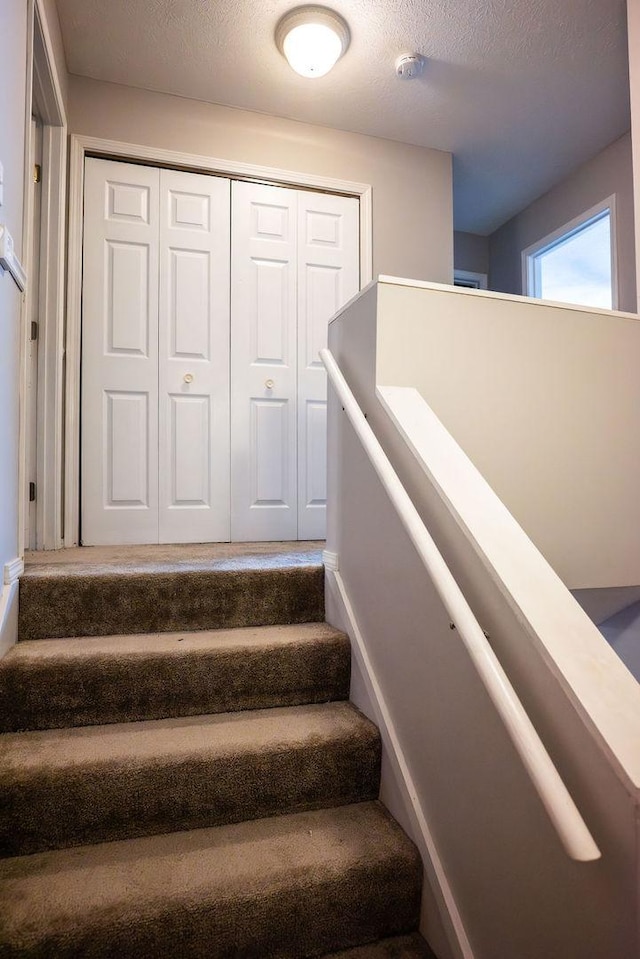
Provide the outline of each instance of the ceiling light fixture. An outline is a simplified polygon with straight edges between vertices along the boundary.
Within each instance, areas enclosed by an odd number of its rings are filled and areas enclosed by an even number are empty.
[[[292,68],[301,76],[315,78],[326,75],[345,52],[350,42],[350,33],[346,21],[337,13],[325,7],[312,5],[306,5],[294,9],[283,16],[276,27],[275,38],[279,50],[286,58]]]

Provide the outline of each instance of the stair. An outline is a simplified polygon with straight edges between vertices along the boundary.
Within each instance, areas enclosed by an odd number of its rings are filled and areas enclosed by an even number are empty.
[[[345,636],[322,622],[296,626],[246,627],[230,630],[169,633],[40,640],[20,642],[3,661],[0,670],[0,731],[9,731],[124,722],[318,702],[347,698],[349,689],[349,643]]]
[[[349,647],[347,637],[321,621],[297,622],[299,610],[317,607],[319,565],[269,564],[263,554],[257,568],[219,570],[212,562],[199,571],[164,565],[132,569],[59,566],[30,570],[21,586],[20,623],[26,634],[0,665],[0,959],[306,959],[424,959],[433,955],[417,932],[423,869],[416,849],[378,801],[380,741],[377,729],[348,701]],[[188,599],[194,574],[208,580],[233,572],[234,628],[201,588],[196,589],[199,632],[173,627],[189,618]],[[141,580],[152,581],[152,604],[163,594],[167,620],[158,615],[149,631],[150,614],[141,609]],[[126,633],[95,635],[95,615],[104,626],[107,593],[120,610],[109,619]],[[88,581],[100,584],[86,608],[74,593],[74,580],[86,600]],[[46,609],[57,589],[69,606],[65,613]],[[266,581],[286,595],[282,604],[266,590]],[[219,581],[214,593],[221,604],[228,586]],[[265,573],[260,602],[256,603],[256,583]],[[65,621],[70,635],[60,639],[56,630]],[[294,595],[310,589],[312,600]],[[250,598],[241,596],[243,578]]]

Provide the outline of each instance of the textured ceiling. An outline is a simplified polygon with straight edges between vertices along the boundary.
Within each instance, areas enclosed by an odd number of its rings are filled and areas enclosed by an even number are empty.
[[[328,76],[311,81],[294,75],[274,45],[273,32],[280,15],[298,4],[291,0],[58,0],[69,72],[450,151],[454,154],[455,228],[487,234],[630,127],[624,0],[326,0],[348,20],[353,38],[348,53]],[[429,59],[423,78],[407,82],[396,78],[393,64],[399,54],[418,51]]]

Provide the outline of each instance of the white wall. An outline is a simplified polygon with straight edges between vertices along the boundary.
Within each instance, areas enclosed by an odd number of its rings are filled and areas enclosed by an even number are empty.
[[[382,302],[372,287],[330,325],[330,346],[375,431],[466,595],[603,853],[599,862],[577,863],[567,857],[560,843],[444,609],[340,407],[335,401],[330,405],[329,551],[334,553],[381,692],[457,907],[475,959],[630,959],[638,950],[636,817],[640,771],[637,754],[639,691],[636,684],[555,576],[476,478],[463,514],[450,486],[432,485],[400,437],[375,394],[376,384],[389,383],[384,374],[390,341],[381,328],[392,304]],[[422,849],[422,832],[395,764],[387,753],[383,761],[382,795]],[[448,471],[461,480],[458,491],[473,472],[449,447],[441,457],[438,478]],[[328,572],[328,620],[346,628],[353,626],[336,596],[334,573]],[[362,709],[375,716],[367,681],[356,660],[351,692]],[[428,364],[426,343],[405,345],[404,359]],[[434,945],[441,939],[442,929],[425,915],[423,929]],[[512,553],[494,547],[508,535],[520,544]],[[401,311],[393,309],[387,325],[407,325]],[[477,294],[442,293],[452,303],[458,295],[479,299]],[[460,397],[459,382],[451,387]]]
[[[378,374],[383,385],[415,386],[570,589],[640,585],[640,376],[640,320],[634,315],[548,305],[536,300],[458,289],[423,289],[391,282],[381,285],[380,295],[390,301],[380,330],[382,349]]]
[[[496,231],[490,238],[490,289],[507,293],[523,294],[522,283],[521,254],[523,250],[586,211],[612,194],[616,195],[619,310],[636,312],[635,254],[631,138],[627,133],[563,180]]]
[[[631,111],[631,128],[633,163],[633,176],[635,207],[636,284],[636,289],[638,300],[637,310],[640,314],[640,0],[627,0],[630,89]]]
[[[15,639],[15,619],[9,608],[15,597],[3,585],[4,564],[16,559],[18,547],[18,463],[19,328],[22,298],[9,273],[0,277],[0,590],[0,653]],[[16,250],[22,258],[22,237],[27,38],[27,4],[22,0],[2,0],[0,7],[0,80],[2,91],[0,102],[0,160],[4,168],[4,202],[0,210],[0,221],[7,226],[14,240]]]
[[[70,132],[301,172],[371,184],[373,189],[373,225],[374,273],[383,272],[450,283],[453,271],[451,156],[447,153],[220,106],[76,77],[70,77]]]

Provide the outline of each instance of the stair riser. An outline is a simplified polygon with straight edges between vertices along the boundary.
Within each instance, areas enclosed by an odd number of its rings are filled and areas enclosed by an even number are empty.
[[[341,739],[294,749],[273,748],[262,753],[211,759],[206,756],[188,757],[162,764],[151,761],[144,768],[132,769],[126,763],[49,769],[39,774],[6,776],[0,792],[0,854],[12,856],[65,847],[231,823],[285,813],[321,808],[376,799],[379,785],[380,743],[374,727]]]
[[[324,573],[321,567],[296,567],[283,569],[112,574],[104,575],[26,575],[20,580],[19,635],[21,640],[224,628],[285,623],[319,622],[324,618]]]
[[[170,902],[141,903],[138,913],[126,917],[98,912],[87,918],[86,926],[69,930],[61,929],[44,938],[34,921],[28,935],[0,948],[1,959],[131,959],[146,956],[156,959],[176,959],[177,955],[191,959],[266,959],[302,959],[414,930],[419,918],[421,870],[417,858],[411,866],[392,858],[385,862],[361,866],[330,877],[307,877],[300,883],[293,868],[292,883],[258,897],[248,892],[244,898],[208,898],[205,885],[199,897],[187,903],[177,897]]]
[[[150,656],[65,661],[46,664],[26,663],[6,664],[0,675],[0,730],[6,732],[28,729],[43,729],[125,722],[266,708],[347,699],[349,694],[350,652],[348,639],[341,637],[292,647],[248,649]]]

